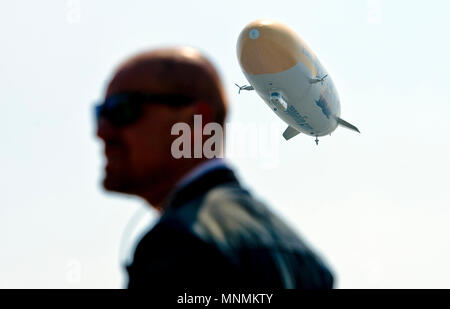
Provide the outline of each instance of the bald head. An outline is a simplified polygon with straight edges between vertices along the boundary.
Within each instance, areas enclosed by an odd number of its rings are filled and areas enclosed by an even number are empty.
[[[214,67],[208,59],[193,48],[187,47],[178,47],[152,50],[147,52],[140,53],[127,60],[119,66],[109,84],[106,93],[107,97],[111,95],[126,91],[133,91],[158,94],[177,94],[186,96],[205,103],[209,105],[213,114],[212,121],[217,122],[223,126],[227,111],[227,102],[220,78]]]

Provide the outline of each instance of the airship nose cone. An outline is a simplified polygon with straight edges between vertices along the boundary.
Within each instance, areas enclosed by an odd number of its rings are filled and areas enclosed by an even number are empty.
[[[267,20],[257,20],[247,25],[240,34],[237,45],[237,55],[241,67],[246,73],[256,75],[261,74],[278,73],[289,69],[297,64],[299,60],[299,55],[302,51],[302,44],[301,40],[295,32],[285,25],[275,21]]]

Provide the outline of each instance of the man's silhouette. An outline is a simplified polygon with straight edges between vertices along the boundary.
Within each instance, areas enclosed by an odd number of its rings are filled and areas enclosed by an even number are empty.
[[[170,134],[173,124],[182,122],[190,125],[194,131],[193,120],[195,115],[202,115],[203,126],[214,121],[223,126],[227,112],[227,102],[219,76],[210,62],[193,48],[172,48],[155,50],[134,56],[119,67],[107,87],[104,103],[97,107],[98,127],[97,135],[104,143],[107,162],[103,184],[106,190],[136,195],[144,199],[161,213],[159,221],[140,241],[137,246],[132,264],[127,267],[129,276],[129,288],[176,286],[240,287],[274,287],[320,289],[332,288],[333,278],[324,264],[287,225],[242,187],[233,172],[222,159],[192,158],[175,159],[171,151],[171,145],[178,136]],[[219,149],[223,146],[220,139]]]

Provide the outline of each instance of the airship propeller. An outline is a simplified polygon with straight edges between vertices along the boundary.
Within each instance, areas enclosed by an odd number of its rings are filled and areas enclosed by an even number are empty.
[[[328,75],[328,74],[324,75],[323,77],[319,77],[317,76],[316,78],[310,79],[310,82],[311,84],[318,83],[320,82],[323,86],[323,82]]]
[[[241,90],[246,90],[251,91],[249,90],[254,90],[253,86],[250,85],[246,85],[240,86],[237,84],[235,84],[239,89],[238,93],[239,95]]]

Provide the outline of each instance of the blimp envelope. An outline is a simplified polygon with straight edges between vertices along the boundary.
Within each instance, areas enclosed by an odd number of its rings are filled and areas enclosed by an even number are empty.
[[[272,110],[279,117],[289,125],[283,135],[286,140],[301,133],[316,137],[316,143],[318,143],[318,137],[330,134],[340,125],[359,132],[357,128],[340,117],[340,100],[334,84],[329,74],[312,51],[297,33],[287,26],[274,20],[256,20],[247,25],[240,33],[237,44],[237,56],[241,68],[250,85],[239,86],[239,90],[254,90]]]

